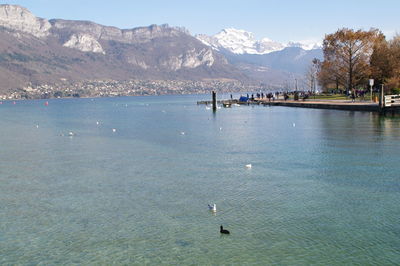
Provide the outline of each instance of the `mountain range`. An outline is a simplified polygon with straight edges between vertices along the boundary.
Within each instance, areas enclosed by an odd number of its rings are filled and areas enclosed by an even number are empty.
[[[321,44],[317,42],[311,41],[297,41],[299,42],[292,41],[286,44],[274,41],[268,38],[264,38],[260,40],[256,40],[253,33],[244,30],[240,30],[232,28],[228,28],[223,30],[216,34],[212,36],[201,34],[194,36],[205,44],[212,47],[216,50],[224,50],[236,54],[258,54],[260,55],[283,50],[284,48],[295,47],[305,50],[321,49]]]
[[[57,19],[49,20],[37,17],[24,7],[13,5],[0,5],[0,91],[22,88],[28,85],[55,83],[61,80],[77,81],[86,80],[127,80],[131,79],[152,80],[207,80],[238,81],[248,83],[266,82],[279,84],[290,73],[302,74],[303,66],[311,61],[313,57],[321,57],[321,49],[306,50],[293,44],[284,45],[267,39],[256,41],[251,33],[232,29],[225,30],[215,36],[192,36],[186,29],[167,25],[154,25],[129,29],[120,29],[115,27],[105,26],[89,21],[77,21]]]
[[[224,30],[212,36],[202,35],[196,35],[196,37],[205,44],[211,47],[225,56],[230,64],[234,65],[249,77],[253,79],[261,81],[270,85],[270,87],[287,87],[287,83],[289,79],[303,79],[306,72],[311,63],[314,58],[322,59],[323,56],[321,44],[317,42],[309,41],[290,42],[286,44],[274,41],[268,38],[264,38],[260,40],[256,40],[251,32],[229,28]]]

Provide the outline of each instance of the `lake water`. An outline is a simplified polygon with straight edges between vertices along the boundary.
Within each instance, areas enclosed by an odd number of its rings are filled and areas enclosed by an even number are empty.
[[[215,115],[203,105],[196,105],[196,100],[209,100],[208,96],[173,96],[88,99],[53,99],[47,107],[42,100],[33,101],[3,102],[0,109],[0,265],[21,264],[103,264],[156,265],[160,264],[243,265],[341,265],[345,264],[370,265],[400,264],[400,119],[396,117],[381,117],[372,113],[278,107],[246,106],[219,109]],[[220,224],[232,232],[229,236],[219,234]],[[208,203],[217,203],[217,214],[208,211]],[[250,170],[245,164],[253,164]]]

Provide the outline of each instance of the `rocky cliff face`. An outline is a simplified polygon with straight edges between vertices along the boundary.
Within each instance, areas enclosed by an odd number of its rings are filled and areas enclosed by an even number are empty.
[[[31,12],[25,8],[15,5],[0,5],[0,26],[20,31],[31,34],[38,38],[45,37],[49,35],[49,29],[51,28],[51,24],[47,20],[35,17]]]
[[[102,47],[98,41],[92,36],[87,34],[72,34],[69,40],[62,45],[66,47],[77,49],[81,51],[86,52],[100,53],[105,54],[105,53]]]
[[[245,79],[238,69],[229,64],[224,57],[189,34],[185,29],[173,27],[166,25],[154,25],[129,29],[122,29],[101,25],[88,21],[72,21],[57,19],[49,20],[38,18],[23,7],[10,5],[0,5],[0,85],[5,84],[9,87],[17,87],[28,82],[35,83],[40,83],[44,81],[64,79],[75,80],[104,78],[121,80],[134,78],[149,79],[182,79],[186,80],[211,79]]]
[[[121,29],[114,27],[104,26],[88,21],[74,21],[62,20],[56,19],[58,20],[50,20],[52,27],[52,32],[56,34],[80,33],[89,35],[98,40],[109,40],[132,44],[135,43],[143,43],[151,41],[152,39],[166,37],[178,37],[183,34],[188,35],[186,31],[176,27],[170,27],[166,24],[162,25],[152,25],[148,27],[140,27],[132,29]]]
[[[211,49],[205,49],[207,48],[197,51],[194,49],[190,50],[183,54],[176,56],[172,56],[165,59],[161,61],[161,65],[167,68],[171,69],[175,71],[184,68],[190,68],[192,69],[204,65],[208,67],[212,66],[215,60],[213,56],[213,53]]]

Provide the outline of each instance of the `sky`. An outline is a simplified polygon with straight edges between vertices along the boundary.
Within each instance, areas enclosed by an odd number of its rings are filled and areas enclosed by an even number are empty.
[[[372,27],[381,30],[390,40],[396,33],[400,33],[400,21],[398,17],[400,9],[400,0],[329,0],[220,0],[110,0],[106,1],[100,0],[0,0],[0,4],[16,4],[27,8],[36,16],[48,19],[59,18],[71,20],[89,20],[103,25],[114,26],[125,29],[154,24],[168,24],[172,26],[182,26],[189,30],[191,34],[202,34],[213,35],[226,28],[233,28],[245,30],[253,33],[256,39],[268,38],[280,42],[312,40],[321,42],[325,35],[332,33],[343,27],[347,28],[368,30]]]

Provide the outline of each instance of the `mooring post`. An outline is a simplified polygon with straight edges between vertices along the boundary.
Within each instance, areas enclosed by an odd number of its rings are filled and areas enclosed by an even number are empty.
[[[214,113],[217,109],[216,94],[216,92],[214,91],[212,91],[212,106]]]

